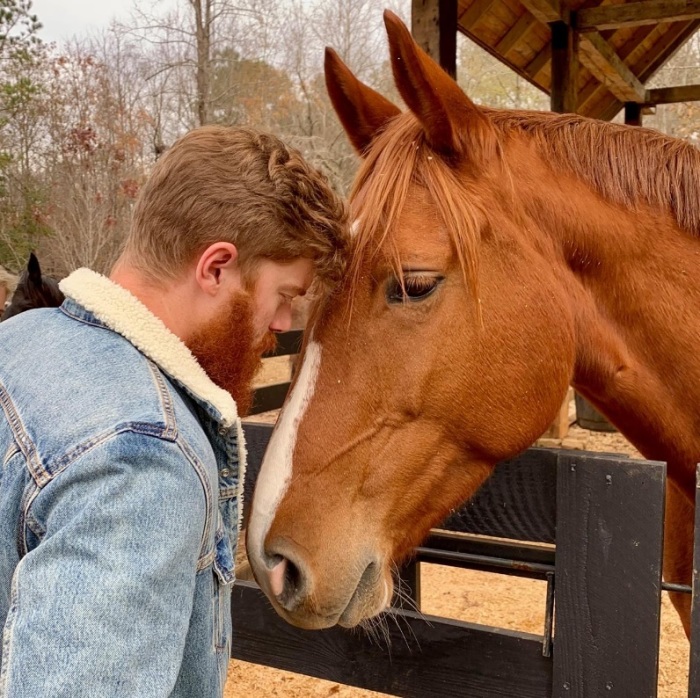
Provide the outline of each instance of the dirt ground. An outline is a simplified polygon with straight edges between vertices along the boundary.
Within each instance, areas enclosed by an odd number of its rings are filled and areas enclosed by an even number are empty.
[[[505,628],[541,634],[544,626],[545,584],[537,580],[519,579],[495,574],[422,564],[422,609],[424,613]],[[242,662],[231,661],[224,698],[327,698],[366,698],[385,695]],[[664,592],[662,612],[661,656],[659,678],[659,698],[680,698],[687,695],[689,647],[677,616]],[[563,447],[584,448],[588,450],[622,453],[635,457],[640,455],[620,434],[591,432],[572,425]],[[279,380],[286,372],[286,359],[275,359],[275,363],[267,366],[260,382]],[[550,442],[543,445],[560,446],[561,442]]]

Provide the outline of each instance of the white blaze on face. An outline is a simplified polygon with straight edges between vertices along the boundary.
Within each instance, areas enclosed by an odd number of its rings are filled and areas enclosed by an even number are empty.
[[[260,564],[264,562],[264,541],[275,515],[276,510],[290,483],[292,474],[292,457],[296,442],[299,425],[314,392],[321,360],[321,345],[311,339],[307,345],[302,366],[290,397],[281,413],[267,449],[256,484],[248,530],[248,543],[249,553],[257,557]]]

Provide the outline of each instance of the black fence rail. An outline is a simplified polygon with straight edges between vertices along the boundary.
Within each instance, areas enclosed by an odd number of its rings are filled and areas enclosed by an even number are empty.
[[[281,408],[290,387],[290,381],[284,381],[279,383],[264,386],[257,389],[254,393],[252,406],[249,415],[255,415]],[[277,335],[278,342],[275,350],[266,354],[265,358],[297,354],[301,348],[303,340],[303,330],[293,330]]]
[[[420,603],[420,562],[434,562],[544,579],[549,585],[546,619],[541,636],[427,616],[399,608],[390,611],[387,626],[391,642],[381,645],[355,630],[304,631],[289,626],[277,616],[255,585],[240,582],[235,589],[233,657],[384,693],[410,697],[550,697],[657,696],[662,546],[665,492],[665,464],[589,453],[534,448],[500,465],[474,499],[430,535],[403,572],[416,602]],[[249,488],[250,493],[272,426],[247,423],[245,427],[249,451]],[[691,671],[690,696],[700,696],[696,673]],[[694,623],[700,628],[700,611],[694,607]]]
[[[388,694],[413,698],[507,698],[552,697],[561,698],[644,697],[657,695],[661,591],[661,567],[665,497],[665,464],[592,453],[533,448],[513,459],[499,464],[493,475],[470,502],[434,530],[402,571],[403,583],[420,609],[420,564],[425,561],[546,580],[548,590],[542,635],[535,635],[423,615],[396,607],[387,616],[388,642],[379,644],[359,630],[303,631],[280,619],[255,584],[240,582],[234,590],[232,657]],[[253,485],[273,427],[249,423],[244,426],[249,450],[246,501],[250,501]],[[689,696],[700,698],[700,640],[692,644]],[[693,636],[700,639],[700,603],[693,606]],[[696,536],[696,560],[700,561],[700,536]],[[698,565],[696,561],[693,584],[697,583]]]

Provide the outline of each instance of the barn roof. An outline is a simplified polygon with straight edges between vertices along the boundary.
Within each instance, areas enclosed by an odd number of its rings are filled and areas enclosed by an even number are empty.
[[[640,2],[599,2],[584,0],[572,0],[565,5],[557,0],[457,0],[457,29],[540,89],[550,94],[552,78],[552,22],[563,22],[574,29],[578,46],[577,111],[584,115],[610,120],[626,103],[651,104],[699,99],[700,91],[697,87],[647,90],[644,84],[700,26],[700,0],[644,0]]]

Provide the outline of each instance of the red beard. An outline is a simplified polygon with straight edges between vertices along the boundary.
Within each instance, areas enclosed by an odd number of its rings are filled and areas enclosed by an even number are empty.
[[[251,407],[254,377],[262,365],[261,356],[276,347],[276,336],[268,331],[260,341],[255,340],[253,304],[249,296],[243,293],[235,293],[227,310],[194,333],[186,344],[212,381],[231,394],[237,405],[239,416],[245,416]]]

